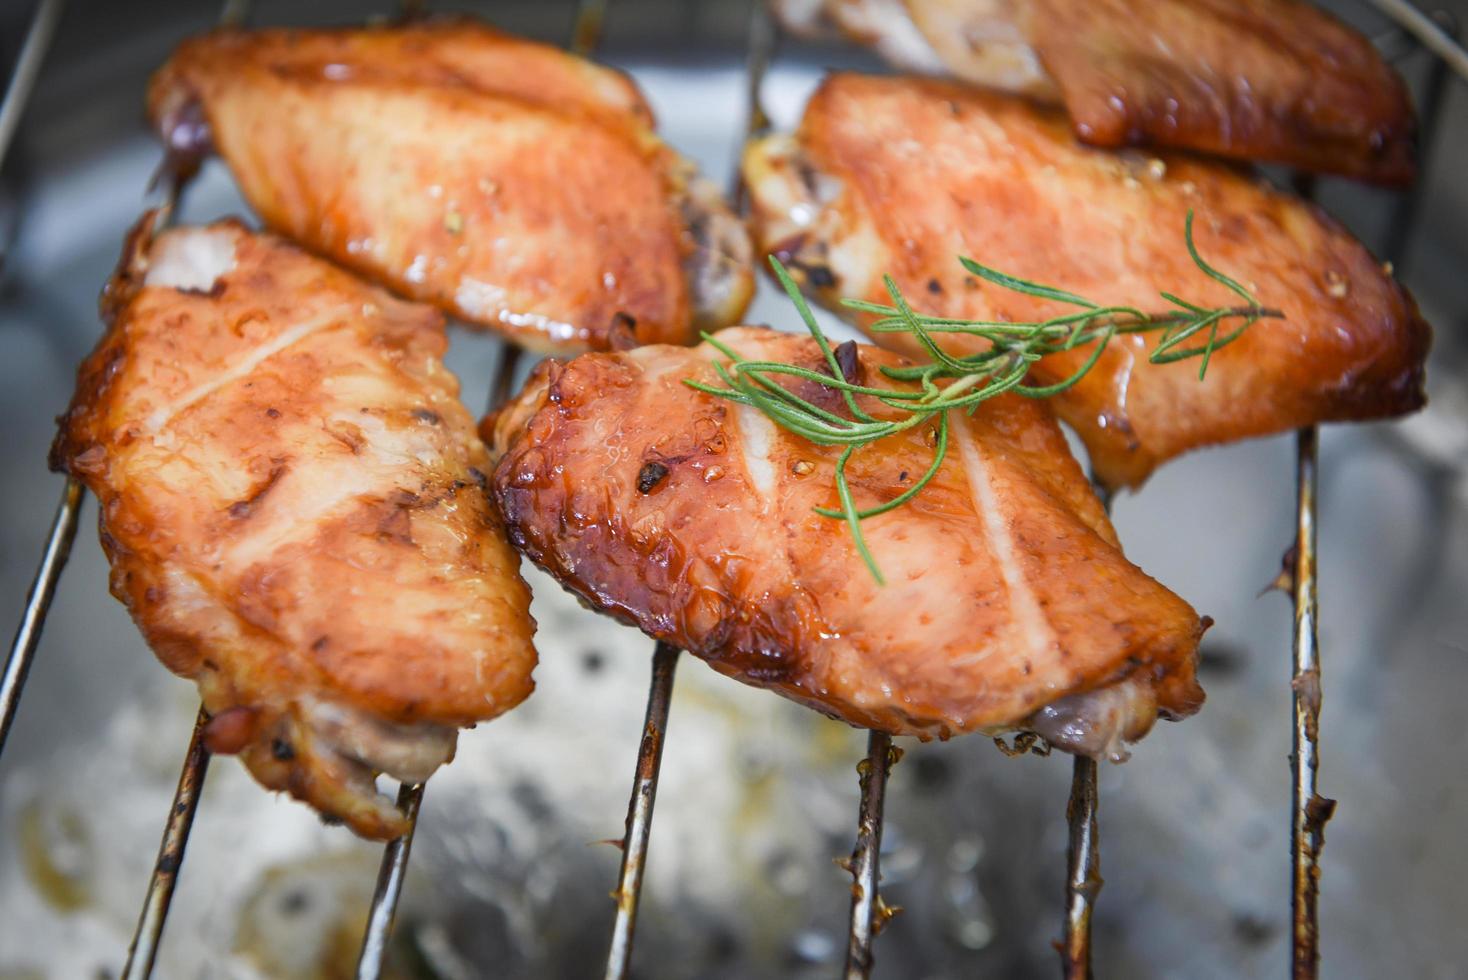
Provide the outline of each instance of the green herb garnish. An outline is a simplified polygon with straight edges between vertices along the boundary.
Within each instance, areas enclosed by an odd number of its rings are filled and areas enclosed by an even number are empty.
[[[1197,252],[1192,235],[1193,213],[1189,211],[1184,228],[1187,251],[1200,270],[1239,296],[1243,305],[1206,308],[1167,292],[1160,294],[1175,309],[1153,315],[1131,306],[1102,306],[1071,292],[1007,275],[966,258],[958,260],[969,273],[1006,289],[1078,308],[1073,312],[1036,322],[976,321],[932,317],[914,311],[890,276],[883,277],[892,305],[847,299],[843,306],[879,317],[868,329],[872,333],[908,333],[916,339],[930,358],[926,363],[880,370],[892,380],[918,383],[919,390],[888,390],[849,382],[799,288],[778,259],[769,257],[776,275],[823,354],[830,374],[782,362],[748,360],[705,332],[702,337],[730,359],[714,366],[726,387],[715,387],[688,379],[685,383],[708,394],[753,407],[787,430],[817,444],[844,447],[837,462],[835,480],[840,509],[815,508],[818,514],[847,522],[859,553],[880,585],[885,581],[864,539],[860,522],[908,503],[933,479],[948,454],[950,410],[974,411],[981,402],[1007,391],[1034,398],[1050,397],[1073,386],[1092,369],[1111,340],[1121,334],[1156,333],[1159,341],[1148,356],[1152,364],[1166,364],[1194,357],[1201,358],[1198,375],[1202,380],[1214,352],[1237,339],[1260,318],[1282,318],[1282,311],[1261,306],[1243,285],[1207,264]],[[845,472],[853,453],[875,441],[930,423],[935,423],[933,463],[913,486],[886,503],[865,510],[857,509]],[[1048,355],[1070,350],[1094,343],[1093,352],[1074,374],[1055,384],[1037,387],[1023,383],[1033,364]],[[776,375],[808,380],[840,393],[850,417],[833,413],[793,393],[775,380]],[[956,333],[983,337],[991,343],[987,350],[959,358],[942,351],[933,335]],[[899,414],[895,419],[877,419],[860,407],[856,396],[866,396]]]

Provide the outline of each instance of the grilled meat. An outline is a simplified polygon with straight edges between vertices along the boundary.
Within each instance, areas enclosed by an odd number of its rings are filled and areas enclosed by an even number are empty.
[[[950,73],[963,80],[1064,105],[1080,140],[1102,146],[1142,145],[1195,150],[1243,160],[1270,161],[1387,184],[1407,184],[1415,174],[1415,119],[1405,84],[1365,37],[1304,0],[794,0],[774,0],[775,10],[792,30],[810,35],[830,28],[873,47],[894,64],[929,74]]]
[[[713,187],[654,134],[649,106],[627,77],[554,48],[505,35],[465,19],[346,30],[218,32],[185,42],[152,81],[149,113],[169,147],[186,162],[214,149],[227,161],[245,196],[270,227],[399,291],[538,350],[571,351],[654,342],[689,342],[697,329],[714,329],[738,320],[748,302],[753,284],[746,233]]]
[[[1083,437],[1096,474],[1110,486],[1137,486],[1163,461],[1190,449],[1322,422],[1387,417],[1411,412],[1423,404],[1423,370],[1431,334],[1411,298],[1357,241],[1316,208],[1224,167],[1186,157],[1117,155],[1078,145],[1058,116],[1022,102],[941,81],[835,75],[812,97],[797,137],[772,137],[749,147],[744,162],[759,246],[782,257],[814,295],[831,304],[843,296],[888,301],[881,276],[888,272],[919,310],[954,318],[1031,321],[1074,310],[983,282],[958,265],[960,254],[1018,277],[1059,285],[1097,302],[1163,310],[1162,289],[1210,307],[1236,305],[1239,299],[1194,266],[1183,245],[1186,213],[1196,211],[1195,237],[1201,256],[1245,285],[1264,306],[1282,309],[1286,319],[1259,321],[1240,339],[1214,354],[1203,382],[1188,364],[1152,365],[1146,359],[1151,341],[1140,335],[1118,337],[1085,379],[1053,400],[1058,414]],[[1032,374],[1043,384],[1068,378],[1092,353],[1083,347],[1039,361]],[[954,354],[974,353],[986,340],[948,334],[941,343]],[[881,341],[912,353],[920,349],[909,334],[881,334]]]
[[[211,719],[206,740],[213,751],[238,753],[262,785],[289,792],[366,837],[390,839],[406,827],[401,814],[372,784],[377,772],[416,783],[452,757],[457,729],[495,717],[530,694],[535,661],[526,587],[485,488],[489,461],[441,358],[447,344],[439,313],[404,302],[270,236],[253,234],[234,221],[152,236],[145,218],[103,300],[109,329],[80,371],[78,389],[53,450],[52,463],[83,481],[100,499],[102,541],[112,566],[111,584],[166,667],[197,682]]]
[[[718,385],[712,344],[694,348],[655,346],[543,364],[518,398],[481,428],[499,458],[492,482],[514,544],[589,604],[704,659],[723,674],[773,690],[853,724],[922,737],[1036,728],[1068,750],[1120,758],[1123,742],[1143,735],[1158,716],[1190,715],[1203,699],[1194,677],[1196,647],[1204,624],[1187,604],[1127,561],[1096,498],[1043,405],[1008,395],[985,403],[973,417],[954,412],[950,453],[935,479],[908,503],[862,524],[888,584],[875,582],[842,524],[813,513],[812,507],[837,507],[833,473],[839,448],[818,446],[777,427],[763,413],[690,389],[685,378]],[[932,433],[916,430],[873,444],[854,455],[848,474],[858,508],[890,500],[926,471],[933,457]],[[814,341],[764,329],[736,327],[717,336],[744,356],[824,368]],[[851,351],[850,367],[867,384],[897,387],[879,372],[901,358],[864,345]],[[806,380],[800,394],[842,411],[831,390]],[[864,397],[861,407],[879,416],[891,411]]]

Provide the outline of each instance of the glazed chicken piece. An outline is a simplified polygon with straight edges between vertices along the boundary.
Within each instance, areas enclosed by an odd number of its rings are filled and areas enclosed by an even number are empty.
[[[487,454],[441,360],[447,343],[440,313],[393,297],[294,247],[232,221],[152,235],[146,218],[103,299],[108,332],[80,370],[78,389],[52,452],[52,465],[82,480],[99,498],[101,537],[112,567],[111,585],[167,668],[198,683],[210,720],[205,741],[215,752],[238,753],[262,785],[290,793],[365,837],[389,839],[406,829],[401,813],[373,787],[377,772],[418,783],[453,756],[457,729],[493,718],[529,695],[535,661],[526,587],[486,490]]]
[[[691,342],[698,329],[716,329],[739,319],[754,285],[747,235],[714,187],[653,133],[652,113],[635,85],[623,75],[548,46],[504,35],[467,19],[343,30],[218,32],[186,41],[153,79],[149,95],[150,116],[183,170],[212,150],[227,161],[245,197],[270,227],[378,281],[536,350],[567,352],[651,342]]]
[[[871,48],[889,63],[907,70],[932,75],[951,74],[966,81],[1050,102],[1058,101],[1059,93],[1026,34],[1028,0],[769,0],[779,24],[796,36],[817,39],[839,36]]]
[[[834,31],[873,47],[889,61],[917,72],[943,74],[1064,106],[1079,139],[1099,146],[1141,145],[1189,149],[1244,160],[1268,161],[1385,184],[1407,184],[1415,175],[1415,119],[1405,84],[1364,36],[1304,0],[803,0],[774,0],[775,11],[791,30],[808,35]]]
[[[1158,464],[1189,449],[1325,422],[1395,416],[1420,408],[1430,331],[1411,298],[1358,242],[1318,209],[1227,168],[1186,157],[1116,155],[1076,144],[1061,118],[1026,103],[935,80],[836,75],[811,99],[797,137],[776,136],[749,146],[744,163],[760,250],[777,254],[812,293],[832,306],[843,296],[890,303],[881,278],[890,273],[909,300],[924,313],[964,319],[1034,321],[1074,309],[992,285],[968,274],[957,261],[963,255],[1008,274],[1057,286],[1098,302],[1165,312],[1164,289],[1211,308],[1236,306],[1239,299],[1192,264],[1184,245],[1186,213],[1195,211],[1194,237],[1201,256],[1245,285],[1263,306],[1281,309],[1285,319],[1259,320],[1242,338],[1215,353],[1201,383],[1194,364],[1153,365],[1146,358],[1156,337],[1119,336],[1081,383],[1052,399],[1056,411],[1084,439],[1096,475],[1111,487],[1139,486]],[[1083,347],[1041,360],[1032,373],[1041,384],[1067,379],[1091,354]],[[946,335],[941,344],[955,354],[975,353],[988,342],[972,336]],[[878,340],[914,354],[921,349],[909,334],[880,334]]]
[[[514,545],[593,607],[703,658],[723,674],[778,692],[849,723],[927,739],[974,731],[1035,730],[1066,750],[1115,759],[1158,718],[1193,714],[1204,697],[1194,677],[1197,642],[1206,625],[1185,602],[1125,560],[1105,514],[1043,405],[1009,395],[985,403],[973,417],[953,412],[950,450],[936,478],[908,503],[862,524],[887,585],[877,584],[842,523],[814,514],[812,507],[838,507],[833,476],[839,449],[818,446],[777,427],[761,412],[689,388],[684,379],[719,385],[713,364],[724,356],[708,343],[695,348],[654,346],[542,364],[517,400],[480,426],[498,459],[492,482]],[[858,508],[891,500],[928,469],[933,457],[932,432],[917,430],[867,446],[853,457],[848,474]],[[826,370],[814,340],[757,328],[733,328],[716,336],[744,356]],[[902,359],[876,347],[849,345],[842,366],[863,384],[896,387],[879,370]],[[832,390],[807,380],[798,393],[834,411],[846,411]],[[890,411],[865,397],[861,407],[880,417]]]

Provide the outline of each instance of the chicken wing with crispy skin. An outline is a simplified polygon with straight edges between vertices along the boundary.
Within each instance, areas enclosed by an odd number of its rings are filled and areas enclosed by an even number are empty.
[[[1262,305],[1283,310],[1284,320],[1262,320],[1214,356],[1201,383],[1194,366],[1149,364],[1149,340],[1139,334],[1116,339],[1083,381],[1054,399],[1057,413],[1080,432],[1098,476],[1111,486],[1138,486],[1160,462],[1193,448],[1330,421],[1380,418],[1408,413],[1423,405],[1423,371],[1431,334],[1409,294],[1343,229],[1318,209],[1225,167],[1185,157],[1147,158],[1095,150],[1076,144],[1059,117],[1019,101],[935,80],[836,75],[811,99],[797,137],[773,137],[750,146],[744,164],[759,247],[782,257],[813,293],[832,305],[842,296],[889,302],[881,277],[890,273],[911,302],[928,314],[965,319],[1033,321],[1073,309],[983,282],[959,266],[960,254],[1009,274],[1058,286],[1095,301],[1164,310],[1163,289],[1210,307],[1236,305],[1238,299],[1192,264],[1183,243],[1186,213],[1196,212],[1195,239],[1203,258],[1246,285]],[[1044,359],[1032,371],[1043,384],[1067,378],[1091,355],[1084,347]],[[951,334],[941,343],[953,353],[974,353],[986,340]],[[918,343],[907,334],[882,334],[881,341],[915,353]]]
[[[1386,184],[1405,184],[1415,176],[1415,119],[1405,84],[1364,36],[1304,0],[809,0],[774,0],[781,19],[795,31],[811,35],[829,27],[876,49],[892,63],[929,74],[949,73],[963,80],[1064,105],[1078,137],[1100,146],[1144,145],[1195,150],[1243,160],[1269,161]]]
[[[566,352],[647,342],[690,342],[696,329],[716,329],[739,319],[754,284],[746,234],[715,188],[653,132],[651,110],[627,77],[548,46],[505,35],[465,19],[343,30],[218,32],[186,41],[154,77],[149,94],[150,115],[172,151],[188,160],[215,149],[228,163],[246,198],[272,228],[393,288],[536,349]]]
[[[53,448],[52,465],[81,479],[100,499],[102,541],[112,566],[111,584],[166,667],[197,682],[209,714],[206,742],[216,752],[237,752],[263,786],[288,792],[366,837],[391,839],[406,827],[402,815],[372,784],[378,771],[411,783],[423,780],[453,755],[457,729],[493,718],[529,695],[535,658],[527,590],[486,489],[487,454],[441,360],[447,342],[440,313],[398,300],[287,244],[229,221],[152,236],[145,218],[103,300],[108,332],[80,370],[78,390]]]
[[[812,507],[837,507],[833,475],[839,448],[815,445],[780,428],[757,410],[693,390],[684,379],[717,385],[717,349],[706,343],[693,349],[655,346],[543,364],[519,397],[481,427],[499,458],[492,482],[514,544],[592,606],[701,657],[722,673],[778,692],[856,725],[923,737],[1032,728],[1067,750],[1116,758],[1158,718],[1190,715],[1203,700],[1194,676],[1196,646],[1205,624],[1185,602],[1125,560],[1105,514],[1043,405],[1008,395],[985,403],[973,417],[953,412],[951,448],[936,478],[908,503],[864,522],[865,537],[888,583],[876,583],[842,524],[813,513]],[[913,430],[864,447],[847,471],[858,508],[891,500],[928,469],[933,457],[932,431]],[[825,370],[815,341],[759,328],[734,328],[716,336],[743,356]],[[902,359],[878,348],[851,344],[842,368],[867,385],[898,387],[879,370]],[[833,411],[846,411],[831,389],[803,380],[798,393]],[[864,396],[861,407],[879,417],[891,411]]]
[[[770,5],[782,26],[796,35],[813,39],[838,35],[872,49],[887,61],[906,70],[932,75],[950,74],[973,83],[1052,102],[1058,101],[1058,91],[1025,32],[1027,0],[771,0]]]

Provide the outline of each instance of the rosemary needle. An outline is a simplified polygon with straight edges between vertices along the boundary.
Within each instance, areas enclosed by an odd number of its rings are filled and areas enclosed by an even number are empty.
[[[782,362],[748,360],[706,332],[702,337],[729,360],[714,365],[723,388],[687,379],[685,383],[701,392],[756,408],[784,429],[817,444],[843,447],[834,472],[839,509],[815,508],[817,514],[846,522],[860,555],[879,585],[885,581],[862,533],[862,521],[904,505],[924,489],[938,473],[949,449],[949,411],[974,412],[982,402],[1009,390],[1033,398],[1049,397],[1071,388],[1093,368],[1113,338],[1122,334],[1150,333],[1158,337],[1148,359],[1155,365],[1200,358],[1198,378],[1203,379],[1215,351],[1233,342],[1260,318],[1282,318],[1282,311],[1261,306],[1244,286],[1208,264],[1198,253],[1193,238],[1193,212],[1187,212],[1183,238],[1194,265],[1239,297],[1239,305],[1208,308],[1166,292],[1159,294],[1173,309],[1151,314],[1132,306],[1098,304],[1063,289],[1011,276],[960,256],[966,271],[999,287],[1075,308],[1049,319],[1029,322],[963,320],[917,314],[890,276],[884,278],[891,305],[845,299],[844,307],[875,316],[870,333],[909,333],[929,356],[925,363],[880,369],[891,380],[918,384],[916,388],[885,389],[849,381],[797,284],[774,255],[769,258],[774,272],[819,348],[829,373]],[[934,436],[932,464],[912,486],[886,503],[865,510],[857,508],[847,476],[848,463],[860,449],[882,439],[931,423]],[[1045,356],[1093,344],[1090,355],[1070,377],[1044,387],[1024,384],[1032,365]],[[810,381],[841,394],[846,416],[823,408],[780,384],[780,377]],[[944,352],[935,337],[954,333],[986,338],[988,349],[960,357]],[[859,395],[882,405],[891,417],[877,418],[860,406]]]

